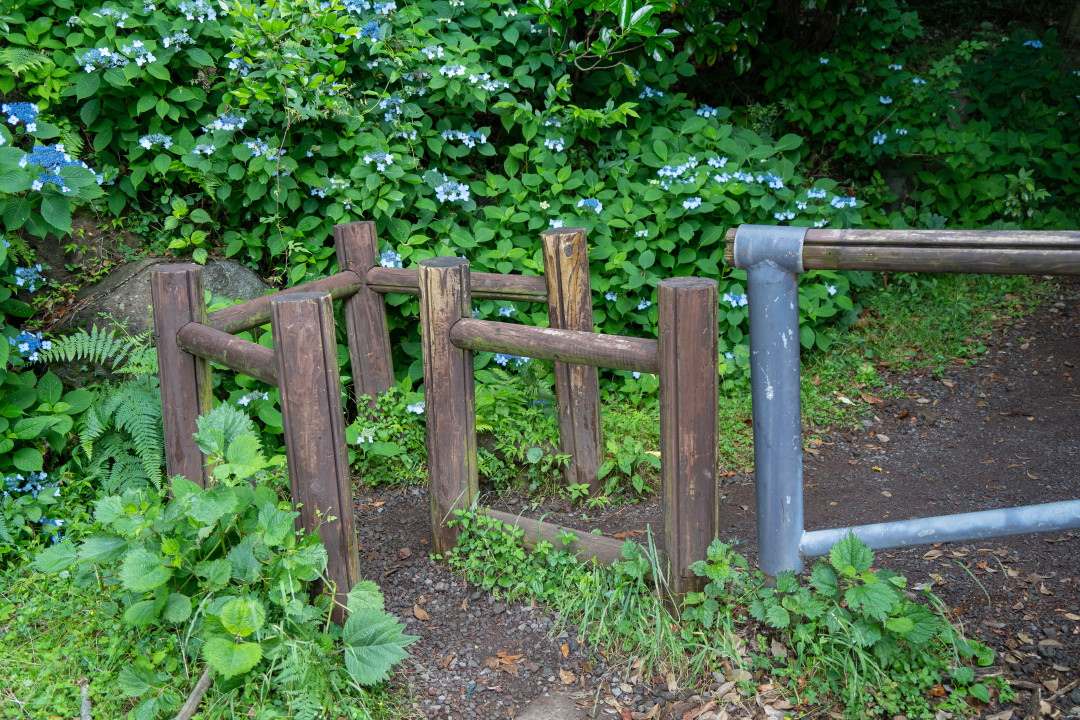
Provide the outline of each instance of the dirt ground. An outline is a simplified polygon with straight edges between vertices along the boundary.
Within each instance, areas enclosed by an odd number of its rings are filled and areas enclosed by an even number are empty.
[[[1058,282],[1048,303],[1021,321],[1003,323],[985,343],[990,348],[977,362],[953,365],[941,376],[881,373],[888,387],[857,390],[836,400],[864,406],[867,416],[859,429],[804,428],[805,436],[818,438],[804,454],[805,524],[810,530],[1080,498],[1080,339],[1080,282]],[[528,708],[536,698],[561,694],[591,708],[596,717],[714,719],[723,708],[733,717],[783,717],[783,706],[760,701],[716,703],[696,717],[726,678],[717,677],[710,687],[675,689],[643,679],[626,683],[621,666],[610,667],[566,633],[550,632],[556,621],[547,609],[500,603],[428,559],[428,499],[422,488],[357,491],[356,502],[362,573],[382,585],[389,609],[406,617],[409,632],[421,636],[397,680],[408,683],[418,718],[544,718]],[[1015,703],[972,710],[988,720],[1080,716],[1080,531],[1065,531],[876,552],[875,565],[903,570],[911,586],[931,586],[969,632],[998,651],[995,669],[1020,693]],[[655,502],[620,507],[583,519],[581,509],[555,504],[526,514],[589,531],[599,527],[607,535],[659,530],[659,506]],[[737,474],[721,487],[720,533],[753,562],[756,527],[753,478]],[[502,508],[522,512],[520,498],[502,498]],[[551,710],[550,720],[585,716]]]

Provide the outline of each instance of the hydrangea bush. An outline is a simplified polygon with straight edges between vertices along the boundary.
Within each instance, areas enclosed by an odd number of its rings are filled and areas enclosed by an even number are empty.
[[[33,0],[19,11],[38,31],[25,42],[43,49],[67,82],[29,87],[39,108],[35,121],[77,130],[91,141],[83,149],[105,178],[106,204],[115,215],[131,207],[160,214],[160,245],[205,261],[208,251],[222,252],[298,283],[334,271],[332,225],[356,219],[375,219],[388,256],[407,266],[432,255],[464,255],[478,271],[539,273],[539,232],[552,227],[585,226],[590,240],[597,323],[606,332],[647,335],[656,332],[655,282],[666,276],[698,274],[721,279],[721,292],[744,292],[744,277],[721,266],[723,232],[742,222],[850,225],[861,217],[857,199],[836,181],[805,176],[803,143],[798,136],[767,137],[729,123],[730,110],[692,101],[677,89],[695,71],[651,12],[596,12],[596,19],[620,36],[594,51],[597,58],[625,46],[619,62],[578,70],[587,49],[567,47],[566,9],[479,0],[411,6],[353,0],[271,3],[241,2],[226,9],[195,2],[136,2],[71,4],[67,9]],[[842,277],[811,274],[805,284],[839,286],[832,317],[809,318],[811,345],[829,346],[831,324],[852,306]],[[400,307],[392,322],[405,330],[415,378],[419,373],[415,299],[392,298]],[[722,330],[727,353],[745,341],[745,310],[732,309]],[[519,306],[518,319],[543,323],[544,309]],[[177,201],[201,229],[175,221]],[[480,317],[496,317],[498,304],[478,302]]]

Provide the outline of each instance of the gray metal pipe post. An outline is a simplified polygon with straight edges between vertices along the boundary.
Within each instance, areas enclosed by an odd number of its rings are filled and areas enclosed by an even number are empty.
[[[851,527],[806,532],[801,543],[802,554],[806,556],[818,556],[827,554],[833,545],[852,531],[872,549],[879,549],[954,541],[964,541],[1037,532],[1058,531],[1080,528],[1080,500],[1043,504],[973,512]]]
[[[744,225],[738,229],[735,240],[735,267],[747,270],[750,330],[750,357],[758,533],[759,566],[766,575],[773,576],[783,571],[802,571],[803,563],[799,550],[804,529],[803,516],[798,273],[802,273],[802,242],[807,228]]]

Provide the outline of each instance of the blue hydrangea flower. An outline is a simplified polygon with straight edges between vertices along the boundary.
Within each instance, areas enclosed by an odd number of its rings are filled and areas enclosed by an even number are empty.
[[[712,157],[707,160],[707,164],[712,167],[718,169],[722,169],[727,163],[729,159],[725,156],[726,157]]]
[[[820,57],[819,58],[819,63],[823,65],[825,65],[829,63],[830,59],[826,57],[822,56]]]
[[[440,202],[453,201],[468,202],[470,199],[470,192],[467,185],[451,180],[444,175],[444,183],[436,188],[436,197]]]
[[[890,96],[879,96],[879,100],[880,104],[885,105],[892,104],[893,100]]]
[[[544,127],[552,127],[561,128],[562,124],[560,120],[554,117],[548,117],[544,123]]]
[[[505,354],[499,353],[494,356],[494,361],[501,366],[506,367],[512,356]]]
[[[384,252],[379,256],[379,265],[386,268],[401,268],[403,267],[401,254],[395,252],[391,249]]]
[[[632,375],[634,379],[640,379],[641,375],[642,374],[638,371],[634,371],[633,370]]]
[[[17,103],[4,103],[0,108],[7,117],[8,124],[16,125],[20,122],[25,122],[27,132],[36,132],[36,118],[39,112],[37,104],[22,102]]]
[[[724,355],[725,358],[731,360],[729,359],[734,359],[734,354],[731,352],[725,352]]]
[[[927,85],[926,81],[918,77],[914,77],[912,80],[912,84],[917,85]]]
[[[826,197],[827,193],[825,189],[819,189],[812,189],[808,191],[807,196],[810,199],[823,199]]]
[[[370,164],[374,162],[378,171],[384,171],[393,164],[394,156],[392,153],[377,152],[369,154],[363,156],[363,163]]]
[[[605,292],[605,299],[611,302],[617,301],[618,294],[612,291]]]
[[[646,310],[652,304],[650,300],[646,299],[642,299],[637,306],[637,310],[642,311]]]
[[[776,213],[774,213],[774,218],[779,221],[792,220],[796,217],[795,213],[789,210]]]
[[[245,117],[232,114],[226,114],[217,118],[208,126],[203,129],[207,132],[219,130],[224,131],[234,131],[243,130],[247,120]]]
[[[901,71],[904,67],[900,64],[890,64],[889,66],[888,64],[888,69],[895,71]]]
[[[699,116],[706,118],[712,117],[716,117],[718,112],[717,108],[710,107],[706,104],[703,104],[697,109],[696,114]]]
[[[748,303],[748,299],[745,293],[734,295],[730,293],[725,293],[722,299],[724,302],[728,302],[732,308],[745,307]]]
[[[856,207],[856,199],[853,197],[836,196],[831,199],[830,204],[837,209],[841,209],[845,207]]]
[[[908,134],[908,130],[903,128],[897,128],[894,132],[898,135],[903,136]]]
[[[546,138],[544,141],[544,147],[555,152],[562,152],[564,149],[564,138],[560,137],[558,138]]]
[[[449,78],[465,75],[466,70],[464,65],[447,65],[443,65],[439,70],[439,74]]]
[[[500,307],[498,310],[498,315],[502,317],[509,317],[514,314],[516,310],[513,306],[509,306],[507,307]]]
[[[556,229],[564,227],[564,223],[563,220],[555,218],[557,219],[549,219],[549,225],[551,229]]]
[[[698,208],[702,204],[702,199],[699,197],[695,197],[685,200],[682,204],[684,209],[691,210]]]
[[[187,44],[194,44],[194,41],[186,31],[181,31],[169,36],[162,38],[162,46],[168,48],[174,45],[179,48],[180,47]]]
[[[1030,40],[1023,43],[1023,47],[1028,47],[1036,49],[1040,49],[1043,48],[1043,43],[1038,40]]]
[[[444,57],[444,49],[442,45],[433,45],[421,48],[421,51],[429,61],[430,61]]]
[[[426,402],[422,400],[416,403],[407,405],[406,410],[410,413],[420,415],[424,414]]]
[[[470,149],[475,148],[477,144],[487,144],[487,136],[481,133],[473,131],[466,132],[455,130],[444,130],[441,135],[445,141],[457,140]]]
[[[217,19],[217,15],[214,9],[204,0],[187,0],[179,3],[179,11],[184,14],[187,20],[192,21],[205,22],[209,20],[213,21]]]
[[[875,135],[872,139],[872,144],[877,145],[884,145],[885,141],[887,137],[886,134],[879,131]]]
[[[146,135],[139,139],[139,144],[144,148],[148,150],[157,145],[162,145],[165,149],[169,149],[173,143],[173,142],[170,136],[159,133],[152,134]]]
[[[600,214],[603,206],[598,200],[591,198],[583,198],[578,200],[577,207],[580,208],[588,207],[593,209],[598,216]]]
[[[663,92],[661,91],[655,90],[647,86],[643,86],[641,93],[639,95],[639,99],[650,99],[656,97],[663,97]]]
[[[833,285],[828,285],[826,288],[829,296],[834,296],[837,292],[837,288]]]

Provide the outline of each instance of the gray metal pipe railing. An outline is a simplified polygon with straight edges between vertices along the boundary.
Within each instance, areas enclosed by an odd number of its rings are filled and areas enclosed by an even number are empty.
[[[804,272],[803,251],[808,234],[806,228],[740,225],[728,250],[736,267],[746,271],[750,332],[750,355],[759,558],[759,564],[764,574],[773,576],[782,571],[802,571],[804,557],[823,555],[848,532],[853,532],[871,547],[877,549],[1080,528],[1080,500],[806,532],[804,528],[802,482],[802,455],[799,345],[798,274]],[[1080,274],[1080,258],[1068,258],[1069,274]],[[993,250],[982,250],[993,266]],[[1065,263],[1065,253],[1057,256]]]

